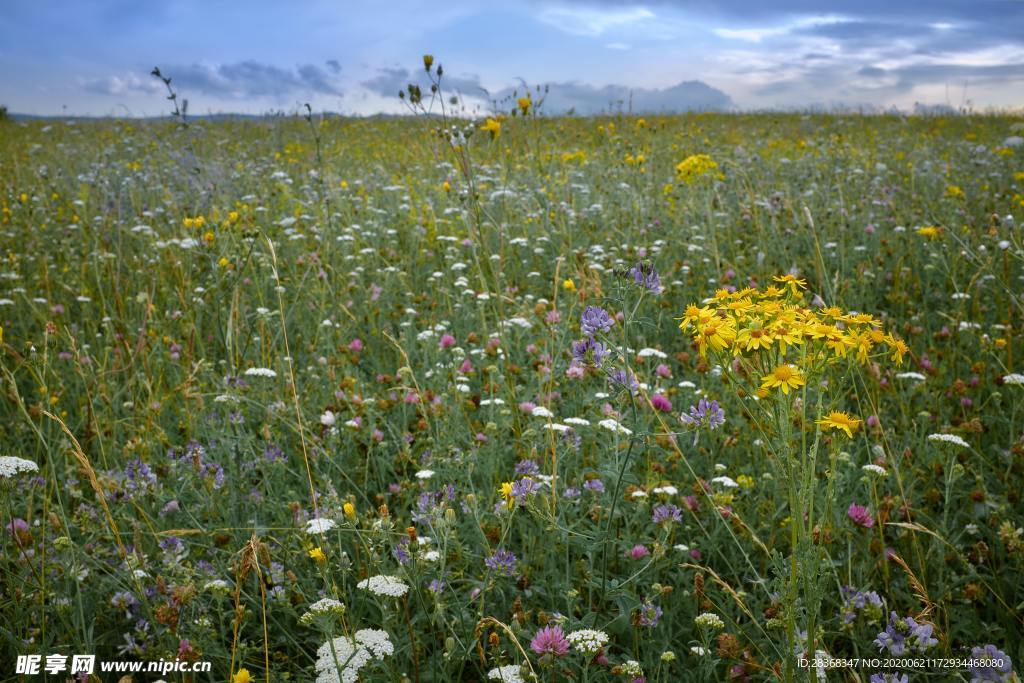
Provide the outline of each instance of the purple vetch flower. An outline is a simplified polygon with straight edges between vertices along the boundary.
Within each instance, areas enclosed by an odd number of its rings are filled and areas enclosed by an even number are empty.
[[[485,559],[485,565],[488,569],[504,575],[508,577],[515,577],[517,573],[516,565],[518,560],[512,552],[501,548],[499,548],[489,557]]]
[[[574,361],[580,364],[589,366],[600,367],[605,359],[609,354],[607,348],[601,343],[595,340],[592,336],[588,336],[584,340],[573,342],[572,347],[572,354]]]
[[[517,500],[519,505],[524,505],[527,498],[537,493],[539,488],[539,483],[529,477],[525,477],[512,483],[511,492],[510,496]]]
[[[869,680],[869,683],[909,683],[909,679],[907,674],[901,674],[898,672],[877,672],[872,674]]]
[[[532,640],[530,647],[535,653],[542,656],[547,655],[551,655],[555,657],[561,657],[568,653],[569,647],[569,643],[564,633],[559,625],[547,626],[539,631],[537,633]]]
[[[263,449],[263,456],[265,460],[272,463],[286,459],[284,451],[278,446],[276,444],[270,443]]]
[[[434,579],[429,582],[427,589],[436,594],[440,594],[444,590],[446,585],[444,580],[440,579]]]
[[[631,393],[635,393],[639,387],[639,383],[634,374],[621,369],[617,369],[609,372],[608,377],[609,382],[614,385],[629,389]]]
[[[705,428],[709,430],[714,430],[723,425],[725,421],[725,413],[716,400],[709,401],[705,398],[701,398],[696,405],[691,405],[689,414],[684,413],[680,416],[680,420],[687,425],[696,428]]]
[[[912,617],[900,618],[895,611],[890,613],[890,618],[885,631],[879,633],[873,643],[878,646],[880,651],[888,651],[889,655],[898,656],[908,652],[923,652],[937,644],[938,640],[932,637],[934,625],[925,623],[919,624]]]
[[[848,586],[843,586],[840,591],[843,598],[842,613],[843,624],[849,624],[862,614],[871,622],[877,621],[883,615],[883,604],[879,595],[873,591],[862,592]]]
[[[651,628],[656,627],[663,613],[662,608],[645,598],[640,607],[638,622],[640,626]]]
[[[523,475],[535,475],[539,473],[540,469],[536,462],[530,459],[523,459],[516,463],[515,470],[516,474]]]
[[[660,294],[662,291],[662,286],[659,274],[651,263],[647,262],[640,262],[633,266],[626,274],[636,284],[655,294]]]
[[[593,337],[599,332],[608,332],[613,325],[613,321],[610,315],[602,308],[594,306],[589,306],[582,315],[581,320],[581,328],[584,334],[589,337]]]
[[[392,548],[392,553],[396,560],[402,565],[407,565],[412,559],[408,549],[410,541],[407,537],[402,539]]]
[[[654,508],[652,514],[652,521],[656,524],[664,524],[669,525],[674,522],[682,522],[681,510],[675,505],[668,504],[666,505],[660,505]]]
[[[602,480],[597,478],[593,479],[588,479],[584,484],[584,488],[592,492],[598,493],[602,493],[606,490]]]
[[[988,644],[983,647],[974,647],[971,651],[971,663],[967,666],[972,675],[970,683],[983,683],[991,681],[1001,683],[1007,683],[1013,679],[1013,667],[1011,658],[1005,653],[992,644]],[[974,661],[982,666],[973,666]]]

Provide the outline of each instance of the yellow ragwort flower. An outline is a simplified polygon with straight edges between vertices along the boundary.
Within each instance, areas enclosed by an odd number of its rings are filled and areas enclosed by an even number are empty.
[[[308,551],[308,556],[312,559],[318,563],[326,562],[326,556],[320,547],[315,547]]]
[[[232,677],[232,683],[251,683],[252,679],[250,672],[245,668],[240,668]]]
[[[831,411],[823,418],[816,420],[816,424],[826,430],[840,430],[846,433],[848,437],[853,438],[853,432],[858,430],[862,423],[861,419],[853,417],[846,413],[841,411]]]
[[[770,373],[762,378],[762,389],[770,389],[781,388],[782,392],[788,395],[791,389],[796,389],[801,386],[805,385],[806,381],[803,375],[799,369],[792,365],[787,364],[783,364],[778,366]]]
[[[482,130],[490,133],[492,141],[501,135],[501,122],[497,119],[488,117],[481,129]]]

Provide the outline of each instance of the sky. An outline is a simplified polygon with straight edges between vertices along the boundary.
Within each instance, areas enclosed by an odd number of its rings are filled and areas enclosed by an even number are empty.
[[[654,112],[688,109],[762,110],[848,107],[913,110],[916,105],[1006,109],[1024,107],[1024,0],[865,0],[834,2],[807,0],[653,0],[639,3],[614,0],[578,0],[478,2],[349,1],[97,0],[0,0],[0,102],[13,112],[38,115],[151,116],[169,112],[164,85],[149,73],[157,65],[188,104],[190,114],[293,112],[308,102],[316,110],[355,115],[407,112],[397,93],[410,82],[423,83],[422,55],[431,53],[444,68],[444,92],[458,96],[469,114],[479,115],[524,89],[546,88],[545,111],[589,113],[618,110]]]

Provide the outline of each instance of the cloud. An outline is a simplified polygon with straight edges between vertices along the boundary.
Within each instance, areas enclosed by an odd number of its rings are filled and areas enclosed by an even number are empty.
[[[635,113],[655,113],[697,110],[725,110],[734,107],[732,99],[726,93],[700,81],[685,81],[673,86],[664,88],[633,88],[623,85],[610,85],[599,87],[573,82],[547,84],[541,88],[545,90],[543,110],[551,115],[572,112],[586,115],[629,110]],[[499,101],[511,98],[517,91],[511,88],[495,93],[495,99]]]
[[[231,63],[209,64],[169,65],[160,69],[164,74],[172,79],[172,85],[184,97],[199,94],[230,99],[267,98],[278,99],[291,96],[330,95],[342,97],[343,92],[331,77],[341,69],[337,61],[327,62],[328,71],[313,64],[303,64],[293,68],[283,68],[250,60]],[[126,76],[111,76],[106,78],[81,80],[82,87],[90,93],[123,96],[131,93],[152,94],[161,90],[163,86],[158,80],[148,75],[130,74]]]
[[[379,68],[376,76],[361,82],[362,86],[374,93],[385,96],[396,97],[400,90],[404,90],[411,84],[417,84],[425,94],[429,92],[430,82],[424,72],[419,70],[414,74],[406,68]],[[442,88],[449,93],[457,93],[465,96],[480,97],[487,97],[487,91],[481,84],[479,78],[473,75],[454,76],[444,73],[442,80]]]
[[[617,8],[610,9],[602,8],[563,6],[565,7],[548,7],[541,11],[537,18],[542,22],[571,35],[593,37],[600,36],[610,30],[641,24],[655,18],[654,13],[643,7]]]
[[[550,114],[558,114],[570,111],[580,114],[591,114],[629,109],[638,113],[646,113],[697,110],[724,110],[734,107],[732,99],[725,93],[700,81],[685,81],[673,86],[664,88],[637,88],[614,84],[600,87],[576,82],[561,82],[538,85],[544,93],[544,111]],[[490,93],[475,76],[450,77],[446,74],[442,81],[443,91],[481,100],[486,104],[497,103],[501,107],[529,89],[521,78],[519,87],[510,86]],[[423,72],[412,73],[405,68],[386,68],[379,70],[373,78],[364,81],[360,84],[373,93],[387,97],[394,97],[411,83],[419,85],[424,92],[429,92],[429,82]],[[536,93],[534,99],[539,99],[542,94]]]

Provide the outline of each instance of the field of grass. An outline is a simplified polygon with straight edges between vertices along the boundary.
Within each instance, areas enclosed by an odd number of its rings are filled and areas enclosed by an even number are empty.
[[[20,655],[96,654],[101,659],[210,661],[211,673],[165,674],[165,681],[596,681],[814,680],[799,659],[890,658],[828,673],[829,680],[1015,680],[1012,663],[1024,658],[1024,342],[1024,233],[1024,151],[1020,118],[764,114],[545,118],[527,103],[512,116],[475,121],[422,117],[374,120],[276,118],[249,122],[0,122],[0,634],[4,681]],[[895,657],[975,659],[951,668],[890,662]]]

